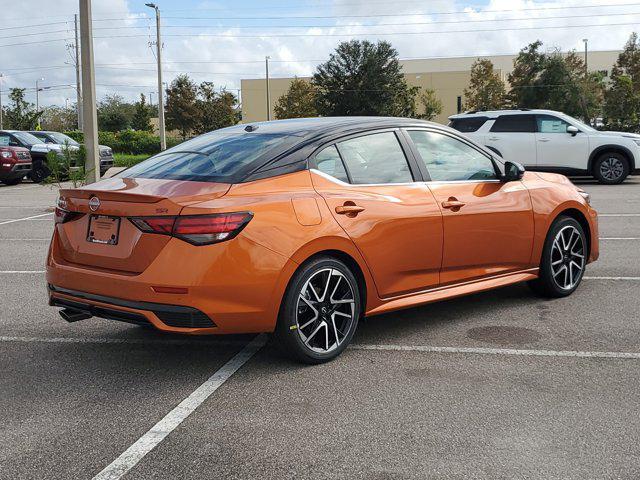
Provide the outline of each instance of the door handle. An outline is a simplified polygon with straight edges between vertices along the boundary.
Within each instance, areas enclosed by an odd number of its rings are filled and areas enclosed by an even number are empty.
[[[455,210],[457,210],[461,208],[467,204],[464,202],[459,201],[453,197],[450,197],[447,201],[443,201],[441,204],[443,208]]]
[[[495,136],[487,138],[492,141],[496,141],[499,140],[499,137],[496,137]]]
[[[365,210],[365,208],[360,206],[355,205],[346,205],[334,207],[337,214],[346,215],[350,217],[355,217],[359,213]]]
[[[539,138],[538,141],[543,142],[548,142],[551,140],[547,138]]]

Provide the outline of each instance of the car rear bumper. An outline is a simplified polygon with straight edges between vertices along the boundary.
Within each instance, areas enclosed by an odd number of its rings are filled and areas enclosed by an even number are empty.
[[[49,301],[52,306],[74,309],[98,317],[149,324],[162,331],[191,334],[214,334],[270,332],[275,328],[280,302],[289,277],[296,267],[296,263],[241,236],[230,241],[198,248],[173,238],[142,273],[135,274],[85,266],[68,262],[61,255],[58,236],[55,232],[47,262],[47,281],[49,285]]]

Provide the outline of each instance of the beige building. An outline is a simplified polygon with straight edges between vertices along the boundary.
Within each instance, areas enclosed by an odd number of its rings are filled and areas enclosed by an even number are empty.
[[[441,123],[447,123],[448,116],[460,112],[464,103],[463,92],[470,79],[470,70],[473,63],[478,57],[457,57],[453,58],[412,59],[400,61],[408,83],[414,85],[435,90],[436,96],[442,101],[443,111],[435,120]],[[266,98],[266,83],[264,78],[260,79],[242,79],[241,84],[241,92],[243,123],[262,121],[267,119]],[[607,77],[617,59],[619,51],[594,51],[588,53],[588,65],[590,71],[603,71]],[[293,77],[288,78],[270,78],[271,118],[275,118],[273,114],[273,108],[279,97],[287,91]],[[513,68],[513,61],[517,55],[494,56],[480,57],[490,59],[499,75],[506,81],[507,76]]]

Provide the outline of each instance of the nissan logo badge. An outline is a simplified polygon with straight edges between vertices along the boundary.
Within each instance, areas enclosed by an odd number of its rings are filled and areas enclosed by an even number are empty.
[[[100,206],[101,203],[98,197],[92,196],[94,197],[91,197],[88,204],[89,204],[89,208],[94,212],[97,211]]]

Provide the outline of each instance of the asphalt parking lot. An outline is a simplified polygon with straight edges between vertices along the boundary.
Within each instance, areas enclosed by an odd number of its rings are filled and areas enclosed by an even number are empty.
[[[583,284],[571,298],[542,301],[522,285],[372,318],[360,325],[353,346],[334,362],[316,367],[301,366],[283,358],[265,336],[198,338],[166,335],[138,327],[97,319],[67,325],[47,303],[43,269],[53,222],[50,210],[58,193],[50,187],[25,183],[0,190],[0,478],[94,478],[165,478],[315,478],[399,479],[444,478],[640,478],[640,459],[640,177],[633,177],[621,186],[601,186],[590,180],[575,180],[592,195],[592,203],[600,212],[601,257],[588,268]]]

